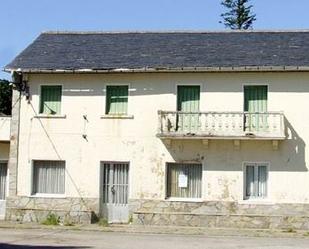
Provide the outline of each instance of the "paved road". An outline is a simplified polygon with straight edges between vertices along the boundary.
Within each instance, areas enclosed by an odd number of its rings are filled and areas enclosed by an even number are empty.
[[[236,249],[244,248],[257,249],[309,249],[309,238],[272,238],[226,237],[210,237],[199,235],[177,235],[133,234],[125,233],[81,231],[53,230],[19,229],[15,230],[11,229],[0,229],[0,248],[19,249],[37,248],[52,249],[76,249],[91,248],[114,249],[175,249],[173,248],[182,249],[188,248],[193,249],[225,249],[229,248]]]

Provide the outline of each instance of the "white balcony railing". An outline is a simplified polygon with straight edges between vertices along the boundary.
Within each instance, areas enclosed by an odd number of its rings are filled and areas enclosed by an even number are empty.
[[[0,116],[0,141],[10,141],[10,131],[11,117],[9,116]]]
[[[158,111],[159,118],[158,137],[175,138],[186,138],[229,139],[249,139],[253,138],[260,139],[285,139],[284,114],[281,112],[265,112],[261,113],[239,112],[193,112],[171,111]]]

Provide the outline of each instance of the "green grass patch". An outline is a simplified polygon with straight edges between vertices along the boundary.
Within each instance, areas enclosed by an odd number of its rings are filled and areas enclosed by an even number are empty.
[[[48,214],[46,218],[42,223],[44,225],[59,225],[60,221],[60,217],[53,213],[49,213],[51,214]]]

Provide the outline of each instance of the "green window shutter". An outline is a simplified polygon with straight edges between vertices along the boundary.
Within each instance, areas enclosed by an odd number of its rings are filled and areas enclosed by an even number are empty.
[[[107,89],[106,100],[106,114],[127,114],[128,102],[128,86],[107,86],[106,91]]]
[[[60,86],[41,86],[41,94],[40,109],[40,113],[47,114],[53,114],[51,115],[60,114],[61,112],[61,103],[62,87]]]
[[[261,114],[254,114],[256,113],[260,113],[267,112],[267,101],[268,95],[267,97],[268,91],[267,86],[263,85],[259,86],[254,85],[256,86],[245,86],[244,89],[244,111],[251,113],[246,116],[247,121],[247,125],[246,129],[250,129],[247,131],[253,131],[251,132],[265,130],[267,129],[267,118],[265,115]]]
[[[245,97],[244,106],[244,111],[251,112],[266,112],[267,110],[267,86],[245,86],[244,89],[244,99]]]
[[[189,112],[199,112],[200,104],[200,86],[178,86],[177,93],[177,109],[178,111]],[[199,131],[200,125],[199,118],[199,114],[188,114],[184,113],[186,114],[178,114],[177,119],[177,130],[183,132],[190,132],[195,133]]]
[[[198,86],[178,86],[177,106],[177,110],[180,111],[185,111],[190,112],[199,111],[200,93],[200,87]]]

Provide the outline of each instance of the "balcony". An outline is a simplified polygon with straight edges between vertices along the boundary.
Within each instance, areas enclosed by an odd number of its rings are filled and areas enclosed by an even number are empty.
[[[10,141],[10,129],[11,117],[9,116],[0,116],[0,141],[4,141],[6,142]]]
[[[158,132],[157,136],[163,139],[223,139],[246,140],[272,140],[276,141],[285,139],[284,115],[283,112],[265,112],[261,113],[239,112],[193,112],[171,111],[158,111],[159,123]]]

